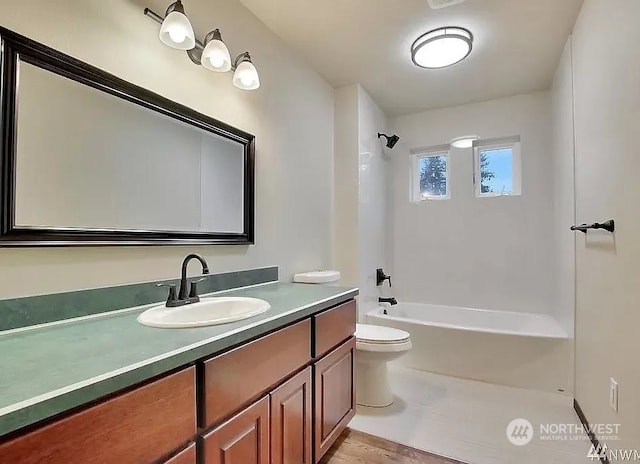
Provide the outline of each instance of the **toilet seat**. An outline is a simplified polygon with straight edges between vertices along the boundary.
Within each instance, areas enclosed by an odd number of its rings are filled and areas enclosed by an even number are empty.
[[[409,350],[412,346],[409,333],[405,331],[389,327],[360,324],[356,324],[356,349],[360,351],[376,352],[381,353],[404,352]]]
[[[383,326],[379,326],[364,324],[356,324],[356,329],[355,336],[358,343],[363,343],[369,345],[390,345],[403,344],[410,340],[410,335],[408,332],[398,329]]]

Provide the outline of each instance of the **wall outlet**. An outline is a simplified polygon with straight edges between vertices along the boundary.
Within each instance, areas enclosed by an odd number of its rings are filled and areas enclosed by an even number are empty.
[[[612,378],[610,378],[609,393],[609,404],[612,409],[617,413],[618,411],[618,383]]]

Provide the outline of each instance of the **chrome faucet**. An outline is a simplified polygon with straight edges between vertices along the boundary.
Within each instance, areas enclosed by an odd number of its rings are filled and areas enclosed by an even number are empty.
[[[197,291],[197,284],[204,279],[188,282],[187,279],[187,269],[189,262],[193,259],[197,259],[202,264],[202,274],[209,274],[209,269],[206,260],[197,254],[190,254],[183,259],[179,292],[176,297],[176,284],[157,284],[158,287],[165,286],[169,287],[169,292],[165,307],[177,307],[195,303],[200,301]],[[189,291],[187,291],[187,286],[189,286]]]

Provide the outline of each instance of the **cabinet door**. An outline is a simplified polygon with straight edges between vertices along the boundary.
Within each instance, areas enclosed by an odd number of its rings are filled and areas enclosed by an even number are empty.
[[[263,398],[227,421],[203,437],[204,459],[204,464],[269,464],[269,396]]]
[[[271,393],[271,464],[311,464],[312,452],[311,433],[312,421],[311,402],[311,367],[308,367]]]
[[[197,445],[193,444],[187,448],[171,458],[164,464],[196,464],[196,446]]]
[[[355,414],[355,351],[356,345],[355,338],[352,338],[318,361],[314,366],[315,414],[315,444],[314,448],[315,462],[318,462],[335,441]]]

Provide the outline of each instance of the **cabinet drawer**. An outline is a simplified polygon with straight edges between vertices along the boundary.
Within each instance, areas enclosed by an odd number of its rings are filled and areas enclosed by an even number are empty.
[[[249,407],[227,421],[203,437],[203,446],[204,464],[269,464],[269,397],[264,397]]]
[[[196,434],[195,369],[190,368],[126,393],[52,423],[0,445],[0,461],[8,463],[33,464],[74,464],[95,463],[142,464],[155,462],[194,438]]]
[[[196,451],[196,446],[197,445],[193,444],[164,463],[165,464],[196,464],[197,460]]]
[[[266,392],[283,379],[310,361],[311,337],[311,321],[307,319],[206,361],[204,365],[205,405],[203,428],[209,427],[227,417],[255,398]]]
[[[315,337],[313,357],[317,357],[321,356],[355,334],[357,313],[355,299],[334,308],[314,316]]]
[[[355,354],[356,344],[354,336],[345,343],[317,362],[314,366],[315,413],[314,418],[315,424],[314,429],[315,437],[314,454],[316,463],[324,455],[346,427],[355,414]]]

